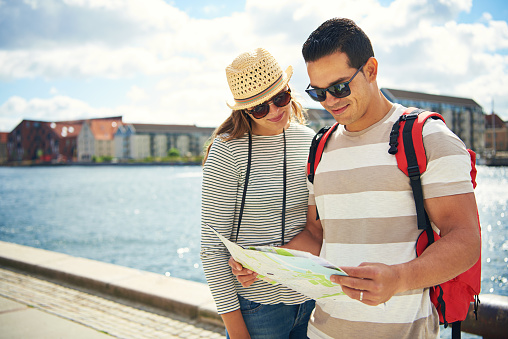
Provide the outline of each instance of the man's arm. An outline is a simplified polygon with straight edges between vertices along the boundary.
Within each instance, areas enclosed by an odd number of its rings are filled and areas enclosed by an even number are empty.
[[[282,247],[287,248],[310,252],[315,255],[319,255],[323,239],[323,232],[320,220],[316,220],[317,213],[315,205],[309,205],[308,209],[306,225],[303,231],[296,236],[289,242]],[[245,268],[231,257],[229,260],[229,265],[232,269],[232,273],[236,276],[239,282],[245,287],[252,285],[257,280],[257,273]]]
[[[345,293],[354,299],[361,299],[365,304],[376,305],[387,301],[395,294],[414,289],[430,287],[447,281],[472,267],[478,259],[481,251],[481,243],[478,224],[476,200],[473,193],[468,193],[428,199],[425,200],[425,206],[430,218],[441,231],[441,239],[435,242],[426,249],[421,256],[409,262],[395,265],[387,265],[376,263],[363,263],[357,267],[343,267],[350,277],[332,276],[331,281],[341,284]]]

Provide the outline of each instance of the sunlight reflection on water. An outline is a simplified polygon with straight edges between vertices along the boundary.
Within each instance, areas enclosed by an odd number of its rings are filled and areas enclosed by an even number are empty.
[[[507,210],[508,204],[508,167],[494,167],[478,166],[478,185],[475,192],[477,201],[482,229],[482,293],[491,293],[504,295],[508,295],[508,241],[507,237],[508,227],[508,214]]]
[[[205,282],[199,259],[200,198],[202,175],[200,166],[180,166],[176,167],[158,166],[123,167],[119,166],[93,167],[71,166],[67,167],[11,168],[0,167],[0,240],[12,242],[153,272],[201,282]]]
[[[185,279],[201,282],[205,281],[199,257],[200,237],[200,213],[202,172],[200,166],[80,167],[80,166],[65,167],[13,168],[0,167],[0,240],[41,248]],[[508,167],[478,166],[478,186],[475,190],[482,228],[482,293],[490,293],[508,295],[508,213],[507,209],[508,193]]]

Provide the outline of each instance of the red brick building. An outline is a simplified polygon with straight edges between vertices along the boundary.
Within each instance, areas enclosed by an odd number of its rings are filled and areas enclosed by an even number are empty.
[[[8,134],[10,133],[4,132],[0,132],[0,164],[3,163],[7,162],[7,148]]]
[[[35,161],[46,162],[55,160],[60,161],[72,161],[76,158],[77,137],[85,120],[53,122],[48,122],[24,120],[10,132],[8,136],[7,147],[7,155],[8,161]]]
[[[485,115],[485,147],[487,150],[504,151],[508,151],[508,123],[502,120],[499,116],[495,114]],[[494,145],[494,139],[495,141],[495,148]]]

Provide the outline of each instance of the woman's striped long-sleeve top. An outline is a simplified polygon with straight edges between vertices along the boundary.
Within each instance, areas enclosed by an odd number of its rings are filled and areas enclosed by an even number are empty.
[[[247,289],[241,286],[228,265],[230,254],[222,243],[204,224],[209,224],[226,237],[234,241],[236,233],[248,159],[248,134],[240,138],[227,141],[218,138],[214,140],[203,170],[202,199],[201,258],[206,278],[217,306],[218,313],[223,314],[239,309],[238,294],[252,301],[264,304],[299,304],[309,299],[281,285],[272,285],[262,281],[257,281]],[[280,245],[282,236],[283,171],[284,159],[284,134],[270,136],[253,135],[252,160],[244,210],[237,243],[241,245]],[[287,172],[286,212],[284,242],[288,242],[305,227],[308,202],[305,168],[311,140],[315,133],[309,128],[293,122],[285,133],[286,142]]]

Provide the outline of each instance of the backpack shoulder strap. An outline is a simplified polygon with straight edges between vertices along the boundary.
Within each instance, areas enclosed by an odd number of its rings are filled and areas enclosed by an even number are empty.
[[[427,162],[426,155],[423,143],[423,137],[422,132],[425,121],[430,118],[444,120],[440,114],[432,112],[428,112],[411,107],[406,110],[393,125],[390,135],[390,148],[388,152],[396,156],[398,168],[409,177],[416,208],[418,229],[426,230],[430,245],[434,240],[434,236],[427,213],[424,208],[424,203],[423,194],[420,176],[426,169]]]
[[[430,118],[444,120],[440,114],[421,110],[409,107],[393,126],[390,135],[390,148],[388,152],[396,156],[397,164],[400,170],[404,172],[410,179],[410,183],[413,193],[417,215],[418,228],[425,230],[418,239],[416,245],[417,257],[425,250],[425,248],[439,238],[439,235],[433,232],[428,215],[424,208],[424,202],[420,176],[426,169],[427,162],[426,155],[423,143],[423,137],[422,132],[425,121]],[[437,285],[435,291],[440,291],[434,304],[439,303],[445,326],[446,328],[448,324],[446,314],[446,304],[443,298],[443,290],[441,285]],[[475,188],[476,168],[475,162],[476,156],[473,151],[468,149],[471,160],[471,180]],[[452,339],[460,339],[461,335],[461,321],[456,321],[452,323]],[[477,302],[478,298],[475,296],[475,313],[476,315]],[[475,280],[479,284],[479,275]],[[475,265],[479,265],[480,259]]]
[[[321,160],[322,154],[329,137],[334,131],[338,127],[339,123],[338,122],[331,126],[326,126],[320,129],[313,139],[310,147],[307,165],[307,172],[308,180],[313,183],[314,178],[318,165]]]
[[[394,124],[390,136],[390,148],[389,153],[396,155],[398,167],[402,171],[409,177],[422,174],[426,169],[427,161],[423,141],[423,137],[422,132],[425,121],[430,118],[436,119],[440,119],[445,122],[444,118],[438,113],[426,111],[412,107],[405,109],[405,111]],[[412,166],[408,165],[412,162]]]

